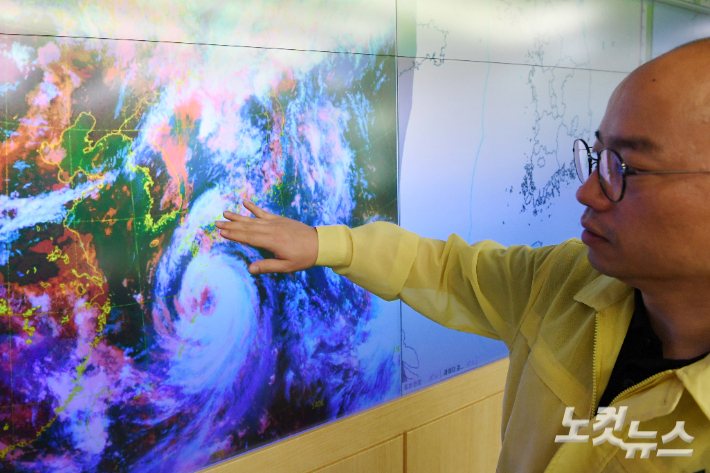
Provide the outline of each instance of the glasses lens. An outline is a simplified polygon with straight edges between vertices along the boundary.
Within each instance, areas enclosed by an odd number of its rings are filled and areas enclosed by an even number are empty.
[[[576,139],[573,146],[574,161],[578,177],[582,183],[586,182],[590,174],[589,157],[588,159],[589,151],[587,144],[582,139]]]
[[[600,182],[602,189],[609,199],[615,202],[620,200],[623,189],[623,177],[622,162],[618,155],[613,150],[605,149],[600,152],[599,174],[600,176]]]

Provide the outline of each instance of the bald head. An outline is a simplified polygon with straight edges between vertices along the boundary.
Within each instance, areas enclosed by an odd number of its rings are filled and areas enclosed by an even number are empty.
[[[629,76],[630,80],[641,85],[645,82],[656,88],[659,93],[663,93],[675,106],[680,108],[687,114],[692,114],[706,120],[710,118],[710,38],[688,43],[660,56],[638,68]]]
[[[694,169],[710,169],[710,93],[710,39],[704,39],[681,46],[637,68],[620,84],[612,95],[604,122],[616,132],[636,136],[642,134],[656,145],[659,159],[662,155],[672,160],[661,164],[661,169],[689,170]],[[607,147],[614,143],[602,143]]]
[[[641,75],[648,73],[662,76],[674,77],[678,79],[691,79],[700,80],[707,77],[708,67],[710,64],[710,38],[706,38],[682,45],[644,64],[631,73],[630,77]]]

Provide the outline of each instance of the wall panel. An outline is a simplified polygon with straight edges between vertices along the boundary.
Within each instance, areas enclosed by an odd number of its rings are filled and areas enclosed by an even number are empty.
[[[501,446],[500,428],[502,413],[503,392],[501,392],[484,400],[407,433],[406,438],[407,447],[406,452],[407,473],[455,473],[467,471],[484,473],[495,471]]]
[[[404,436],[398,436],[396,438],[347,458],[327,467],[318,470],[313,473],[369,473],[373,472],[384,473],[399,473],[403,472],[403,450]]]

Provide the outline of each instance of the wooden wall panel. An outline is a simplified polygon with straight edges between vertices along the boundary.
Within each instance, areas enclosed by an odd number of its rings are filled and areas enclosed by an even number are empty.
[[[460,375],[443,382],[365,411],[295,436],[247,454],[242,455],[205,469],[202,473],[308,473],[335,463],[448,415],[503,391],[508,367],[508,360],[504,359]],[[490,431],[486,434],[497,439],[500,435],[500,413],[498,419],[489,426]]]
[[[490,473],[495,472],[501,445],[500,431],[502,412],[503,394],[502,392],[480,402],[406,433],[406,473],[459,473],[463,472]]]
[[[371,448],[340,461],[334,464],[318,470],[315,473],[403,473],[404,469],[403,460],[403,452],[404,454],[403,444],[404,440],[402,435],[396,438]]]

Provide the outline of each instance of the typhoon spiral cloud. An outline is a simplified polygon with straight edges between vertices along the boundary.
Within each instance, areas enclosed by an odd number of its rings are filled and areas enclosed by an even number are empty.
[[[389,317],[385,304],[323,267],[292,275],[251,276],[247,265],[268,255],[260,250],[221,240],[214,225],[224,210],[246,212],[239,204],[249,198],[266,210],[314,225],[362,223],[396,218],[393,108],[385,105],[394,92],[394,61],[386,54],[392,46],[390,32],[344,37],[330,44],[359,54],[341,54],[185,44],[198,28],[177,12],[172,27],[144,32],[161,43],[87,38],[132,32],[114,31],[82,3],[55,11],[57,19],[74,10],[80,19],[50,20],[17,3],[3,13],[18,25],[29,24],[71,37],[2,36],[0,59],[4,75],[0,90],[8,105],[2,137],[8,178],[0,198],[0,259],[4,269],[1,294],[0,462],[21,471],[189,471],[398,395],[399,367],[391,349],[399,340],[398,319]],[[212,23],[231,40],[264,41],[299,32],[261,28],[251,21],[260,14],[278,26],[282,13],[268,5],[262,10],[244,6],[234,24]],[[117,3],[113,14],[118,17],[133,8],[131,2]],[[253,25],[238,34],[235,25]],[[158,10],[145,5],[147,18]],[[327,37],[321,27],[314,37]]]

